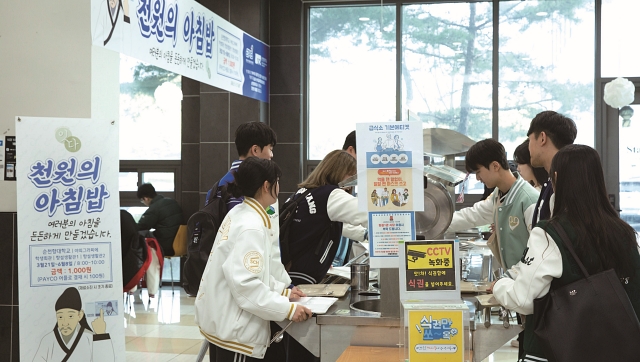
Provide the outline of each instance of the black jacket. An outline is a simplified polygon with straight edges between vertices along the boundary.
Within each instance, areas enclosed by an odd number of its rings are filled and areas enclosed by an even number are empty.
[[[169,256],[174,255],[172,244],[178,229],[183,220],[182,211],[180,205],[174,200],[160,195],[156,195],[151,202],[147,211],[143,214],[138,223],[138,227],[140,231],[155,229],[152,235],[156,238],[163,249],[164,255]]]

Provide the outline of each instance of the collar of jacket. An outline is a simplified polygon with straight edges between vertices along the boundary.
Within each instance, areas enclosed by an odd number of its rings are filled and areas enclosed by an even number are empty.
[[[244,202],[246,204],[256,211],[259,214],[263,221],[265,227],[271,229],[271,222],[269,217],[264,209],[261,204],[257,202],[254,198],[249,197],[245,197]]]
[[[514,202],[514,200],[519,191],[527,182],[521,177],[519,173],[515,172],[513,173],[516,178],[516,180],[507,193],[504,197],[505,197],[502,205],[505,206],[509,205]],[[494,196],[495,200],[493,201],[496,202],[500,199],[499,192],[496,192]]]

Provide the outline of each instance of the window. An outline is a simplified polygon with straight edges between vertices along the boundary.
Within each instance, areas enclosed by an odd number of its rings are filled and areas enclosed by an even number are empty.
[[[499,140],[504,146],[510,157],[516,147],[525,140],[531,119],[538,113],[545,110],[555,110],[573,119],[577,123],[578,133],[576,143],[594,145],[594,59],[595,5],[593,0],[570,1],[562,0],[548,0],[546,1],[510,1],[500,2],[499,91]]]
[[[341,147],[344,137],[355,128],[355,123],[418,119],[426,127],[453,129],[475,140],[495,138],[504,144],[509,159],[518,144],[524,141],[531,119],[542,110],[554,110],[572,118],[579,128],[576,143],[594,145],[594,89],[596,0],[532,0],[453,2],[445,1],[425,3],[413,0],[396,1],[390,0],[383,5],[371,0],[370,5],[344,6],[329,2],[308,4],[308,52],[306,116],[308,144],[306,164],[314,164],[332,150]],[[471,179],[465,190],[482,194],[480,184]],[[609,2],[614,16],[613,0],[603,0],[603,12]]]
[[[454,129],[476,140],[493,137],[493,124],[497,122],[499,127],[498,137],[510,153],[524,139],[531,119],[542,110],[555,110],[575,119],[579,129],[577,143],[594,145],[593,129],[594,67],[595,0],[542,0],[538,1],[499,1],[499,14],[493,14],[493,2],[377,5],[367,6],[309,6],[308,123],[309,145],[308,158],[312,160],[322,159],[327,152],[340,146],[345,136],[360,122],[420,119],[425,126]],[[402,11],[402,33],[396,36],[395,11]],[[396,77],[396,50],[401,50],[400,77]],[[499,28],[500,39],[493,39],[494,26]],[[499,108],[496,113],[493,109],[494,97],[498,100]],[[499,65],[494,68],[493,57],[497,52]],[[401,107],[395,108],[396,96],[401,98]],[[401,94],[395,95],[396,83],[400,83]],[[493,84],[495,68],[499,79],[498,84]],[[400,46],[396,46],[396,38],[402,38]]]
[[[181,160],[181,102],[182,98],[181,83],[181,76],[163,69],[143,63],[121,54],[120,69],[120,160]]]
[[[637,18],[640,13],[640,2],[633,0],[602,0],[602,29],[601,33],[602,41],[602,47],[601,76],[614,78],[619,77],[627,77],[638,76],[639,71],[637,63],[640,55],[633,40],[637,31]]]
[[[332,150],[341,149],[345,138],[355,127],[356,122],[381,122],[395,120],[396,115],[395,66],[396,29],[395,24],[396,15],[395,6],[382,6],[362,6],[311,8],[309,17],[310,34],[309,47],[309,103],[308,154],[310,159],[321,159]]]
[[[425,128],[445,128],[454,130],[477,140],[491,137],[492,101],[492,42],[493,36],[492,3],[449,3],[447,4],[409,5],[403,6],[402,83],[402,120],[412,118],[423,122]]]

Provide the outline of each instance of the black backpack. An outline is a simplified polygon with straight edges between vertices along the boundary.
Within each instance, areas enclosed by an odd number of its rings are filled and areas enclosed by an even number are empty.
[[[187,257],[183,267],[183,287],[188,295],[194,296],[197,295],[201,279],[203,274],[217,234],[218,229],[227,214],[227,202],[231,196],[227,191],[226,185],[218,188],[218,181],[212,188],[212,193],[210,201],[203,208],[192,215],[187,222],[187,233],[189,240],[188,244]],[[218,190],[221,192],[221,197],[215,197]]]
[[[295,194],[289,199],[283,205],[279,215],[279,235],[281,258],[282,263],[288,271],[292,257],[289,250],[289,228],[293,219],[294,218],[300,203],[311,192],[310,188],[300,195]]]

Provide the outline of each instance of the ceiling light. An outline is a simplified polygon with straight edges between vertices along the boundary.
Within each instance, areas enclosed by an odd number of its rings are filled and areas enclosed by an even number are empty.
[[[537,16],[548,16],[548,13],[543,11],[536,13]]]
[[[461,58],[456,60],[459,62],[463,62],[466,60],[463,58]]]
[[[359,20],[362,21],[368,21],[371,19],[367,17],[360,17]]]

